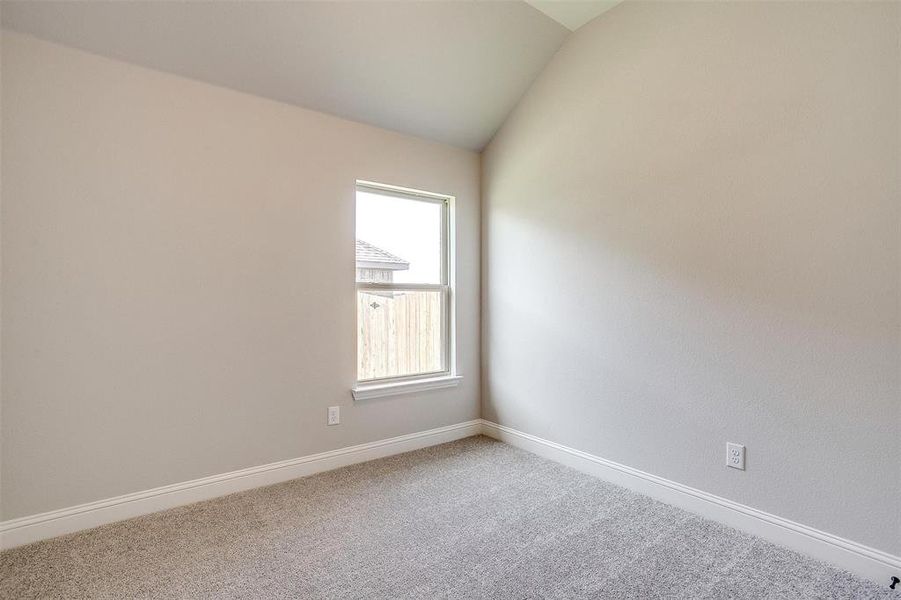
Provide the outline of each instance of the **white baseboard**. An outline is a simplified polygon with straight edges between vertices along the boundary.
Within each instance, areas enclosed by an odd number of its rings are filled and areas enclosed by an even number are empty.
[[[882,585],[889,585],[892,575],[901,577],[901,558],[828,533],[657,476],[495,423],[482,419],[482,433],[486,435],[616,484],[727,525],[834,565]]]
[[[274,484],[345,466],[414,450],[479,434],[481,430],[481,420],[474,420],[449,426],[245,469],[171,485],[12,520],[0,522],[0,549],[5,549],[130,518],[258,487]]]
[[[892,576],[901,573],[901,558],[863,545],[657,476],[485,420],[474,420],[468,422],[231,472],[12,520],[0,522],[0,549],[5,549],[236,492],[290,480],[337,468],[460,439],[481,433],[582,471],[825,561],[880,584],[887,584]]]

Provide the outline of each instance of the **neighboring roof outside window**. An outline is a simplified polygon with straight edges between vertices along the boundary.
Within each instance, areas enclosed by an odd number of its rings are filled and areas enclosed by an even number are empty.
[[[356,239],[356,264],[357,268],[388,270],[405,270],[409,269],[409,262],[365,241]]]

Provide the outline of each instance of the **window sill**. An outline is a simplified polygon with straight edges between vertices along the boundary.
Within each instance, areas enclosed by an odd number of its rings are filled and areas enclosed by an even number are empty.
[[[457,375],[446,375],[438,377],[397,382],[361,384],[351,389],[354,400],[362,400],[413,393],[422,391],[454,387],[458,385],[463,376]]]

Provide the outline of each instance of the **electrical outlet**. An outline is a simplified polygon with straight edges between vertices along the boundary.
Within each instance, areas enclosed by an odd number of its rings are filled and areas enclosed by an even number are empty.
[[[745,446],[734,443],[727,443],[727,466],[733,468],[741,470],[745,470]]]
[[[332,406],[328,408],[328,414],[327,423],[329,426],[334,425],[338,425],[340,422],[340,406]]]

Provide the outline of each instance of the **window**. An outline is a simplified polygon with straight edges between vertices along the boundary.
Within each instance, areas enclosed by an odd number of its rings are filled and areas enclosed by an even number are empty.
[[[354,391],[355,397],[365,396],[366,390],[403,391],[424,388],[413,384],[427,382],[427,387],[440,387],[435,381],[454,380],[452,346],[453,291],[450,279],[452,257],[450,243],[452,197],[366,182],[358,182],[356,190],[356,285],[357,307],[357,386]]]

